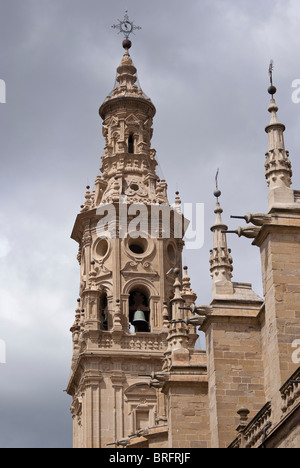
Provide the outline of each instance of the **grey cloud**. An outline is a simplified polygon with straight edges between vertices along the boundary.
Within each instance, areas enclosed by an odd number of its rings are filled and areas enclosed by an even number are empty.
[[[122,58],[121,36],[110,28],[124,13],[124,1],[74,0],[2,0],[0,7],[0,77],[7,83],[7,104],[0,104],[1,192],[0,227],[0,305],[0,338],[7,342],[7,365],[0,365],[0,447],[70,447],[72,434],[69,397],[62,392],[68,381],[72,347],[69,329],[73,322],[79,283],[76,244],[69,239],[75,217],[84,198],[85,186],[96,178],[104,145],[98,109],[113,86],[116,69]],[[153,142],[163,172],[169,184],[169,196],[171,203],[178,188],[184,202],[205,202],[205,245],[199,252],[189,251],[184,252],[184,263],[189,265],[193,288],[197,293],[200,304],[209,303],[211,285],[208,262],[212,239],[209,227],[214,223],[214,176],[219,166],[224,220],[232,228],[237,225],[229,215],[267,210],[267,189],[264,177],[264,155],[267,148],[267,137],[263,129],[268,123],[268,65],[271,58],[275,61],[274,79],[278,90],[279,119],[287,126],[286,145],[290,151],[294,172],[294,188],[300,188],[299,138],[300,106],[291,102],[291,82],[300,76],[298,61],[300,8],[298,0],[262,0],[253,7],[253,1],[219,0],[182,2],[177,0],[154,1],[127,0],[130,15],[143,29],[134,36],[131,54],[143,89],[156,105]],[[256,291],[261,295],[259,253],[248,240],[229,237],[233,255],[235,281],[253,282]]]

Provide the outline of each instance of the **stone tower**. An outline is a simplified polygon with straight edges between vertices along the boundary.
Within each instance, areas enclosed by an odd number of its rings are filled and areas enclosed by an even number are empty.
[[[141,89],[137,81],[136,70],[129,53],[131,42],[127,39],[122,43],[125,50],[118,72],[114,89],[101,106],[99,112],[103,122],[103,133],[105,145],[100,176],[96,178],[94,192],[88,186],[84,202],[75,222],[72,238],[79,243],[80,283],[80,295],[74,324],[71,330],[73,338],[72,372],[67,392],[74,397],[71,410],[74,423],[74,447],[85,448],[102,448],[150,426],[163,425],[166,420],[164,396],[156,389],[144,384],[149,381],[145,376],[161,370],[164,354],[167,347],[168,323],[172,315],[170,303],[173,297],[174,267],[182,272],[182,255],[184,227],[184,220],[177,202],[174,209],[168,204],[166,180],[160,180],[156,172],[156,152],[151,146],[153,118],[156,112],[154,105]]]

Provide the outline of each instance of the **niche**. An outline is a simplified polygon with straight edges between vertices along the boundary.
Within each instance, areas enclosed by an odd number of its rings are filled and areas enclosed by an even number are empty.
[[[130,154],[134,154],[134,138],[132,134],[131,134],[128,139],[128,153]]]
[[[106,331],[108,330],[108,305],[107,294],[105,293],[103,293],[100,298],[99,309],[99,313],[101,325],[101,330]]]

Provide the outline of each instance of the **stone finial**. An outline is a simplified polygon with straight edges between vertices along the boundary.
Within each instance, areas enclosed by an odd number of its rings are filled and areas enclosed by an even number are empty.
[[[80,329],[80,317],[81,313],[80,306],[81,299],[78,299],[77,302],[77,307],[75,311],[75,320],[70,330],[72,334]]]
[[[210,260],[210,269],[214,284],[223,281],[231,282],[232,276],[233,266],[233,262],[231,254],[231,250],[227,246],[227,241],[226,232],[228,228],[223,222],[222,217],[223,210],[218,200],[217,200],[216,207],[214,211],[216,215],[216,219],[215,224],[210,228],[213,233],[213,249],[209,252],[211,253]],[[215,191],[215,195],[219,200],[221,194],[218,190],[216,193]]]
[[[284,136],[285,126],[278,121],[277,114],[278,108],[273,96],[272,96],[268,110],[270,112],[271,116],[270,124],[265,129],[268,136],[268,144],[269,148],[266,154],[266,159],[265,166],[267,182],[270,190],[277,189],[290,189],[292,182],[292,168],[289,156],[289,152],[285,149]]]
[[[182,284],[181,284],[179,276],[180,276],[180,270],[179,268],[175,268],[173,271],[173,272],[175,276],[174,288],[174,292],[175,292],[173,301],[177,299],[178,300],[182,300],[181,293]]]
[[[184,290],[191,290],[191,286],[190,277],[188,274],[188,267],[186,266],[184,266],[183,271],[184,269],[184,273],[182,281],[183,289]]]
[[[84,205],[81,206],[81,212],[87,211],[91,209],[92,209],[93,205],[93,201],[94,193],[93,195],[90,191],[90,186],[87,186],[86,189],[85,197],[86,201],[85,201]]]
[[[268,203],[270,212],[274,209],[279,208],[290,208],[294,203],[294,192],[291,188],[292,182],[292,167],[288,152],[285,148],[284,136],[285,126],[279,122],[277,115],[278,109],[274,96],[277,90],[273,84],[273,64],[272,60],[269,69],[271,86],[269,87],[268,91],[271,96],[270,104],[268,110],[271,115],[270,123],[265,130],[268,135],[268,152],[266,153],[265,170],[265,175],[269,189]]]
[[[163,321],[163,329],[168,329],[169,327],[169,313],[168,306],[167,302],[164,302],[163,305],[162,315]]]
[[[186,265],[184,268],[184,274],[182,280],[182,290],[181,295],[183,299],[184,299],[187,306],[189,306],[195,303],[197,299],[197,297],[196,293],[192,290],[191,285],[190,277],[188,273],[188,268]]]
[[[179,192],[178,190],[176,193],[175,201],[175,205],[174,209],[178,214],[182,214],[182,204]]]
[[[240,432],[242,432],[248,424],[248,417],[250,413],[250,411],[249,410],[245,408],[241,408],[241,409],[237,411],[237,413],[240,417],[240,422],[238,428],[237,426],[237,431]]]

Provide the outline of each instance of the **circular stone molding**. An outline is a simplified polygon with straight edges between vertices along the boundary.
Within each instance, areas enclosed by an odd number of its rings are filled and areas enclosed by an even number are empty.
[[[94,245],[93,252],[93,257],[94,255],[95,259],[100,260],[104,259],[109,253],[110,249],[110,244],[108,240],[103,238],[102,239],[98,239]]]
[[[124,241],[126,250],[128,254],[132,257],[146,258],[147,257],[153,252],[154,246],[152,239],[144,237],[133,238],[133,237],[128,236]]]

